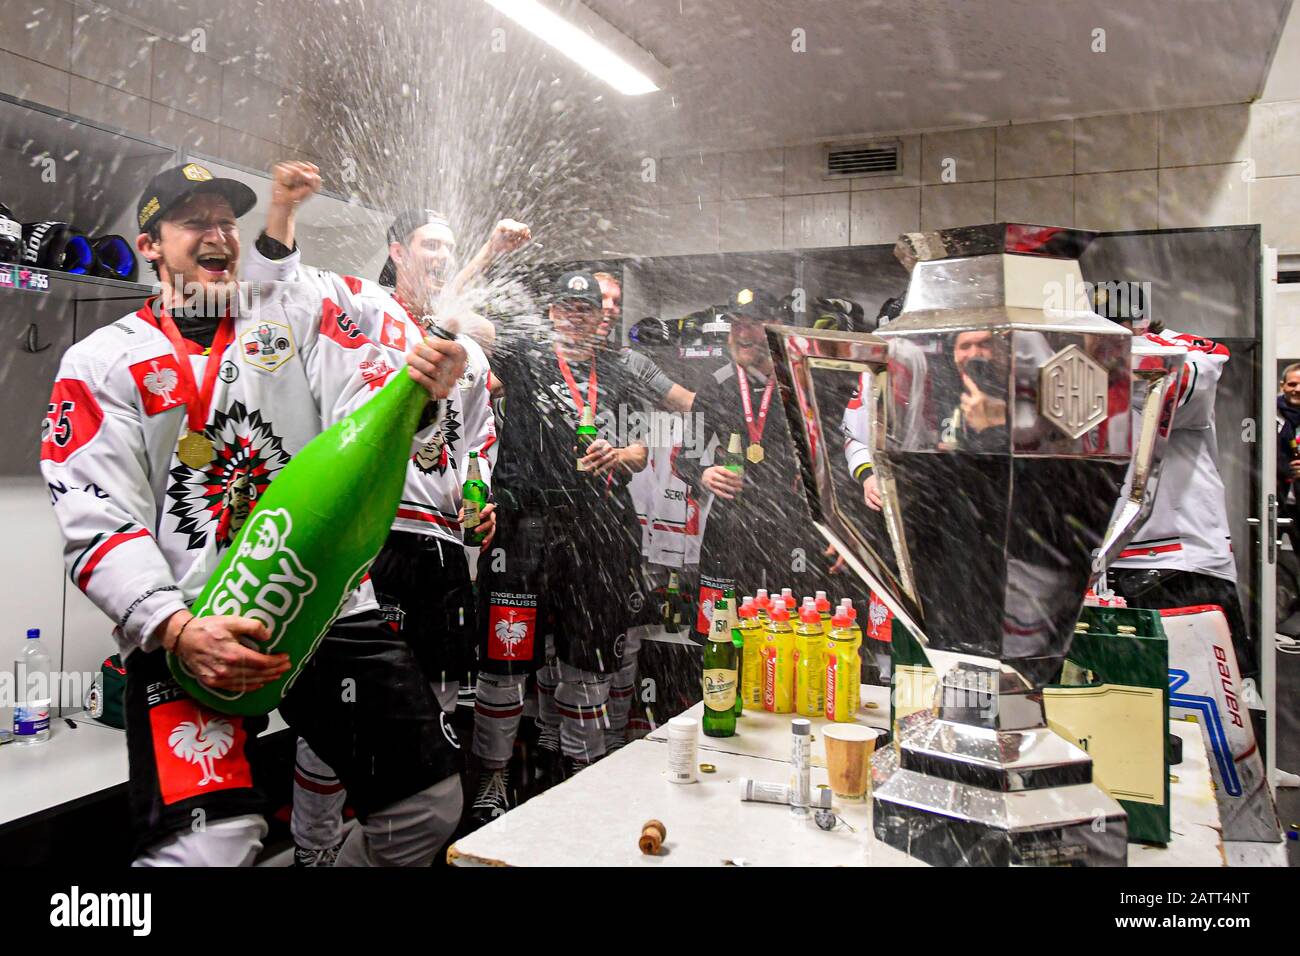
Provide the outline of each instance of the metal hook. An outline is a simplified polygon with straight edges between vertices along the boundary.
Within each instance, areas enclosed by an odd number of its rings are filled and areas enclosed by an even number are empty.
[[[26,340],[24,344],[24,350],[31,354],[35,354],[44,351],[50,347],[50,342],[43,345],[39,345],[39,329],[37,324],[33,322],[29,325],[26,335]]]

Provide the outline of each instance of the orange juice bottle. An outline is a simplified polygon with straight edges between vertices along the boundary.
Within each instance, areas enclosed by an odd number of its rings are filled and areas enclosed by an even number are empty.
[[[794,656],[795,634],[789,623],[789,613],[783,604],[779,605],[774,602],[765,632],[762,667],[763,673],[763,706],[766,711],[778,713],[791,713],[794,708]]]
[[[851,722],[856,720],[860,702],[861,659],[857,651],[856,641],[848,611],[842,605],[832,619],[832,629],[828,637],[826,649],[824,714],[829,721]]]
[[[764,627],[758,618],[758,608],[752,597],[746,597],[738,613],[739,621],[738,626],[743,636],[741,694],[744,708],[761,709],[764,703],[764,673],[763,660],[765,641]]]
[[[819,614],[810,597],[800,611],[800,623],[795,630],[795,643],[794,662],[796,679],[795,698],[796,710],[802,716],[811,717],[822,716],[824,712],[824,697],[825,641]]]

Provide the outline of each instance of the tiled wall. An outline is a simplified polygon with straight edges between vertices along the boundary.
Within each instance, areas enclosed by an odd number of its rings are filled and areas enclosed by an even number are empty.
[[[626,202],[571,218],[576,229],[595,230],[599,249],[641,255],[741,251],[889,243],[902,231],[999,220],[1020,220],[1110,230],[1263,223],[1264,240],[1286,252],[1300,252],[1300,102],[1233,105],[886,137],[901,140],[902,173],[891,177],[827,180],[821,175],[824,159],[819,146],[657,158],[650,183],[642,159],[610,172],[611,195],[626,195]],[[569,251],[562,242],[552,247],[557,258]]]
[[[256,73],[246,64],[225,65],[176,37],[163,37],[101,10],[63,0],[0,0],[0,91],[160,141],[261,170],[285,156],[318,161],[309,146],[313,138],[312,121],[289,83]]]

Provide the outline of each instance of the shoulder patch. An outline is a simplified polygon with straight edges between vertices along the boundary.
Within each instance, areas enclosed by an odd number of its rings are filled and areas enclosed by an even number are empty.
[[[353,318],[331,299],[325,298],[323,302],[320,329],[321,335],[348,349],[355,349],[371,344]]]
[[[184,404],[193,397],[181,376],[177,358],[172,354],[164,354],[129,365],[129,370],[142,398],[142,408],[146,415],[152,416]]]
[[[386,312],[383,317],[380,338],[381,344],[389,348],[403,352],[407,351],[407,340],[405,324],[401,319]]]
[[[356,295],[362,293],[362,280],[354,276],[346,275],[342,277],[343,281],[352,294]]]
[[[94,395],[85,382],[75,379],[59,379],[54,384],[47,407],[47,414],[42,424],[41,459],[60,463],[64,462],[92,440],[97,435],[103,420],[103,412]]]

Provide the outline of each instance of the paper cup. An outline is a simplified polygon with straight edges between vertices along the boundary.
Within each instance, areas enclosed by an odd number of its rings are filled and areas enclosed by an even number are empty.
[[[834,795],[846,800],[863,800],[870,786],[870,763],[878,737],[884,732],[860,724],[840,723],[829,723],[822,728],[822,736],[825,747],[829,783]]]

